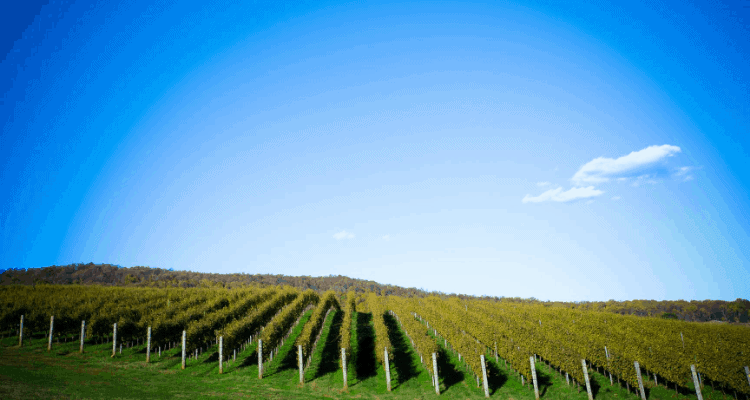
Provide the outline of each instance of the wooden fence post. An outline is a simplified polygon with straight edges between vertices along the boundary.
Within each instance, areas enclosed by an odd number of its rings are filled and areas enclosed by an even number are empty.
[[[537,400],[539,400],[539,394],[537,377],[535,367],[535,361],[533,356],[531,356],[530,359],[531,370],[534,388],[535,398]]]
[[[640,364],[636,361],[635,360],[634,365],[636,372],[640,392],[642,400],[646,400],[645,391],[644,392],[643,382],[639,365]]]
[[[699,379],[698,379],[696,370],[695,365],[691,365],[691,370],[694,384],[696,389],[696,393],[698,398],[698,400],[703,400],[700,385]]]
[[[748,382],[749,386],[750,384],[750,367],[746,366],[744,368],[745,372]]]
[[[54,316],[51,316],[50,321],[50,328],[48,342],[48,349],[46,350],[51,351],[53,332]]]
[[[219,339],[219,364],[219,373],[223,375],[223,336],[220,336]]]
[[[592,394],[591,387],[587,370],[585,359],[582,359],[582,367],[583,369],[586,386],[589,400],[593,400],[593,396]]]

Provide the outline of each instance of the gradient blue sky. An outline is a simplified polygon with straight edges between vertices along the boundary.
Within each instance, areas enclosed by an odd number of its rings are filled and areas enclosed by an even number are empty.
[[[478,295],[535,297],[543,300],[722,299],[750,298],[749,198],[750,100],[750,3],[610,2],[304,2],[211,3],[182,1],[62,2],[56,0],[5,15],[0,69],[1,117],[0,268],[30,268],[88,262],[224,273],[265,273],[314,276],[339,274],[409,287]]]

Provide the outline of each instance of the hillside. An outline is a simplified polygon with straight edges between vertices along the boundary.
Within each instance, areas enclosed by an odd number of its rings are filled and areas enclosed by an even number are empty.
[[[126,268],[115,265],[90,263],[38,268],[0,270],[0,285],[76,284],[89,285],[103,285],[133,287],[217,287],[233,288],[256,284],[263,286],[285,284],[302,290],[311,289],[319,293],[329,290],[344,292],[351,290],[360,293],[371,291],[381,295],[394,295],[406,297],[421,297],[436,295],[441,297],[478,298],[489,300],[528,303],[541,303],[549,306],[601,311],[642,316],[658,316],[696,322],[707,322],[712,321],[747,324],[750,301],[741,298],[731,302],[719,300],[668,300],[664,301],[644,300],[593,302],[544,302],[534,298],[526,299],[515,297],[482,297],[427,291],[415,288],[406,288],[338,275],[317,277],[262,274],[223,274],[177,271],[141,266]]]

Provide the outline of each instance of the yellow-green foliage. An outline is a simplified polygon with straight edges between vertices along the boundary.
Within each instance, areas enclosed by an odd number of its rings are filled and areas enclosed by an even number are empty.
[[[282,287],[271,299],[259,305],[251,310],[243,317],[239,317],[225,326],[218,333],[223,339],[224,346],[228,349],[237,348],[240,344],[258,331],[274,317],[280,309],[298,297],[300,292],[296,288],[286,287]]]
[[[315,338],[323,323],[328,310],[332,308],[339,309],[340,307],[334,291],[328,291],[323,296],[322,301],[320,301],[307,323],[304,327],[296,342],[296,345],[301,345],[303,349],[303,354],[307,356],[311,354],[312,347],[314,343]]]
[[[356,308],[356,293],[353,291],[349,291],[346,296],[344,308],[344,314],[340,332],[340,343],[339,348],[345,349],[347,355],[351,355],[351,330],[353,314]]]
[[[286,333],[302,312],[308,305],[318,303],[320,299],[318,295],[315,291],[308,289],[295,299],[291,304],[284,307],[265,327],[261,335],[263,342],[264,353],[268,354],[268,352],[277,347]]]
[[[422,355],[424,364],[428,371],[433,374],[432,354],[439,350],[434,338],[429,335],[429,330],[426,325],[416,319],[410,310],[411,301],[414,300],[392,296],[388,296],[388,307],[395,312],[407,336],[413,344],[415,349],[418,354]]]
[[[383,304],[384,298],[372,292],[367,294],[366,301],[366,308],[372,313],[372,317],[375,333],[375,352],[378,362],[384,365],[384,349],[388,349],[388,356],[389,360],[393,360],[393,353],[392,345],[389,338],[388,330],[384,322],[384,314],[386,310]]]

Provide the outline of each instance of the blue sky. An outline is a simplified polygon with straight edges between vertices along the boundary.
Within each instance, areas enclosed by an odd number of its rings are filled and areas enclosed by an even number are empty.
[[[0,88],[0,163],[0,267],[27,268],[87,262],[223,273],[265,273],[316,276],[338,274],[402,286],[476,295],[535,297],[542,300],[723,299],[750,298],[749,198],[750,66],[750,9],[741,3],[652,3],[624,6],[618,2],[486,2],[377,2],[221,3],[130,0],[121,2],[50,2],[20,9],[4,24]]]

